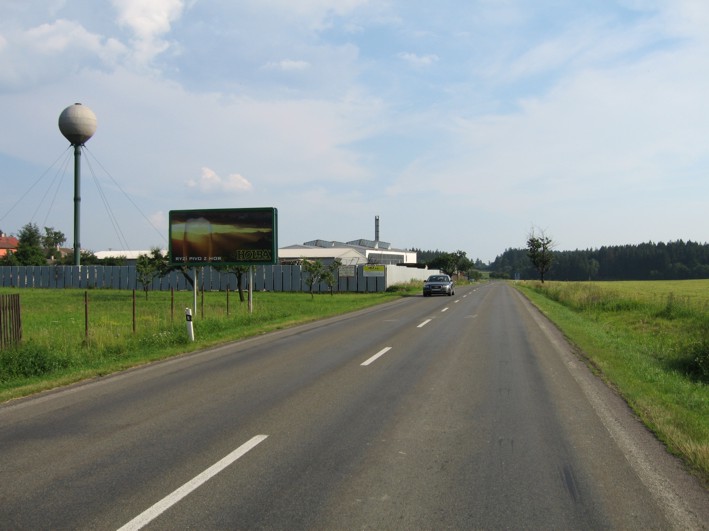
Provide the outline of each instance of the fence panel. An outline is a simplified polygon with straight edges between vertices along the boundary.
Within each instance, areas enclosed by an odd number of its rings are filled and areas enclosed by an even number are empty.
[[[52,268],[50,266],[46,266],[41,268],[40,273],[40,282],[39,287],[44,288],[48,288],[50,285],[51,272]]]
[[[125,275],[124,279],[125,285],[125,289],[132,289],[136,288],[137,284],[137,270],[133,267],[123,266]]]
[[[279,265],[272,266],[272,284],[271,289],[276,292],[280,292],[283,291],[283,267]]]
[[[66,284],[65,279],[65,274],[66,268],[61,267],[57,267],[54,274],[54,282],[56,288],[64,288]]]
[[[15,345],[21,341],[22,333],[20,303],[20,294],[4,294],[0,296],[0,349]]]
[[[220,277],[220,290],[226,291],[227,289],[230,291],[237,289],[236,282],[236,275],[233,273],[221,272]]]
[[[87,271],[87,288],[94,288],[99,287],[97,279],[98,274],[97,267],[93,265],[86,267]]]
[[[263,267],[264,271],[264,289],[269,292],[273,291],[274,281],[274,267],[276,267],[272,265],[270,266]]]
[[[226,277],[227,275],[226,273],[211,267],[208,268],[211,270],[211,274],[210,291],[220,291],[222,283],[222,276]]]
[[[89,276],[88,278],[89,268],[87,267],[77,267],[79,274],[79,287],[83,289],[89,288]]]
[[[68,266],[62,267],[61,277],[62,275],[61,287],[65,288],[69,288],[73,287],[72,283],[73,273],[72,267]]]
[[[26,287],[25,281],[26,277],[25,270],[26,272],[26,266],[18,266],[17,269],[16,275],[14,279],[14,283],[15,287],[22,288]]]
[[[28,288],[33,288],[33,280],[32,276],[34,272],[34,266],[21,266],[20,271],[20,281],[23,287]]]
[[[254,267],[252,272],[253,278],[253,291],[262,291],[264,288],[263,267],[259,266],[260,267]]]
[[[288,292],[293,291],[292,274],[292,267],[287,267],[281,266],[281,286],[280,291]]]

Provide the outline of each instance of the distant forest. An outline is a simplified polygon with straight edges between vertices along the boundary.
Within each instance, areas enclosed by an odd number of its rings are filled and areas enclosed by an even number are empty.
[[[590,280],[673,280],[709,278],[709,244],[678,240],[674,242],[645,243],[637,245],[609,246],[594,250],[553,251],[553,264],[544,279],[569,281]],[[485,268],[490,272],[491,276],[501,278],[519,278],[523,280],[537,279],[539,276],[528,258],[526,249],[508,249]]]

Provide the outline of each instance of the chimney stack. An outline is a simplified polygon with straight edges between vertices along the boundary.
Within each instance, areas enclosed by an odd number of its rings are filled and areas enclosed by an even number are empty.
[[[379,242],[379,215],[375,216],[375,241],[378,242]]]

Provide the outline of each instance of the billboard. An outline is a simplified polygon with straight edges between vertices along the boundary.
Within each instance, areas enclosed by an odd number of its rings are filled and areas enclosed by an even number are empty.
[[[363,265],[363,277],[384,277],[386,268],[385,265]]]
[[[244,209],[223,209],[177,210],[169,212],[169,254],[171,263],[177,265],[199,266],[212,265],[243,265],[276,264],[278,260],[277,233],[277,210],[273,208],[246,208]]]

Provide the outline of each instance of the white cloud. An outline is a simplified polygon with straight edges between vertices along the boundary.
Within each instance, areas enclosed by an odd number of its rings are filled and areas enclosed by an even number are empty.
[[[239,174],[230,174],[224,179],[211,169],[203,166],[200,178],[196,180],[192,179],[187,182],[188,188],[196,188],[203,193],[228,192],[250,191],[254,188],[251,183],[245,178]]]
[[[264,67],[266,69],[278,70],[287,71],[297,71],[304,70],[310,67],[310,65],[307,61],[299,60],[283,60],[276,62],[271,62],[267,63]]]
[[[426,67],[431,65],[435,63],[439,60],[438,56],[434,54],[418,55],[414,53],[403,52],[398,54],[398,57],[414,67]]]
[[[305,23],[312,29],[321,29],[329,25],[328,19],[333,15],[341,17],[351,13],[357,9],[371,3],[371,0],[300,0],[296,1],[290,0],[250,0],[258,5],[259,10],[276,13],[283,13],[289,18],[295,17],[299,18],[301,23]]]
[[[170,32],[172,23],[181,17],[184,6],[182,0],[113,0],[113,5],[118,14],[118,23],[130,28],[135,35],[134,44],[134,55],[136,62],[140,65],[146,65],[156,56],[163,52],[169,47],[169,43],[161,37]]]
[[[19,89],[76,73],[80,69],[93,67],[99,69],[111,67],[126,53],[126,49],[120,42],[90,32],[78,22],[61,19],[49,23],[45,23],[25,30],[12,30],[10,34],[0,37],[5,44],[0,46],[0,88]]]

